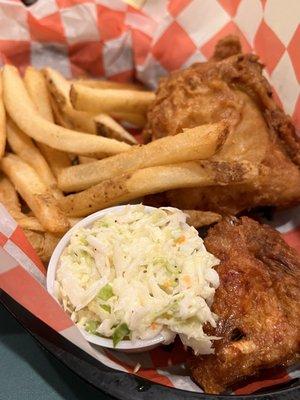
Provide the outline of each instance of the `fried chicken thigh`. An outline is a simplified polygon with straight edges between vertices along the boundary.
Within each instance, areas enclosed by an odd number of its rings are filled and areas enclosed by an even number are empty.
[[[213,157],[213,161],[237,161],[246,160],[259,165],[259,173],[256,180],[250,183],[231,186],[213,186],[201,188],[182,189],[170,191],[165,194],[165,203],[184,209],[194,209],[214,211],[224,214],[234,214],[252,207],[274,205],[284,207],[300,202],[300,143],[291,120],[274,102],[270,85],[262,75],[262,66],[254,54],[233,54],[240,51],[239,42],[231,36],[217,44],[214,57],[206,63],[197,63],[184,70],[174,72],[168,77],[161,80],[157,93],[156,100],[148,112],[148,123],[143,134],[153,140],[166,135],[174,135],[186,128],[222,120],[226,120],[232,131],[222,149]]]
[[[208,393],[221,393],[247,377],[255,375],[263,369],[279,365],[287,365],[295,361],[300,350],[300,256],[284,242],[279,233],[267,226],[258,223],[246,217],[239,219],[234,217],[225,219],[210,229],[205,240],[205,247],[221,261],[217,269],[220,279],[220,285],[215,294],[212,310],[220,317],[215,329],[207,327],[206,333],[217,336],[221,339],[214,341],[215,354],[204,356],[195,356],[188,361],[193,379]]]

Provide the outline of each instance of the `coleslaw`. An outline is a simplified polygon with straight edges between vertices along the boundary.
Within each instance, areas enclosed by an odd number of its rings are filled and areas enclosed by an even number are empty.
[[[79,228],[72,236],[69,244],[60,258],[56,274],[55,287],[55,295],[76,324],[90,333],[112,339],[115,347],[122,339],[150,339],[159,334],[163,335],[165,344],[172,342],[178,333],[184,345],[192,347],[196,355],[213,353],[212,340],[217,338],[206,335],[203,330],[204,323],[208,323],[215,327],[218,318],[210,309],[215,291],[219,284],[219,277],[214,268],[220,261],[206,250],[203,241],[198,235],[198,231],[186,223],[186,215],[180,210],[173,208],[146,209],[143,205],[128,205],[122,210],[112,212],[99,219],[87,228]]]

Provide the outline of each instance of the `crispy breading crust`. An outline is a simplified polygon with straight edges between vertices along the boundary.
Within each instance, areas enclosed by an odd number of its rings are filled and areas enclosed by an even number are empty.
[[[262,74],[263,66],[259,61],[259,57],[252,54],[239,54],[220,63],[220,71],[222,78],[230,85],[243,91],[253,99],[261,109],[265,119],[269,127],[277,136],[284,150],[294,163],[300,166],[300,140],[296,133],[295,128],[290,117],[277,105],[272,96],[272,89],[268,81]]]
[[[272,89],[268,81],[262,74],[263,66],[259,61],[258,56],[251,54],[238,54],[218,62],[196,63],[186,70],[173,72],[169,78],[162,78],[157,94],[157,99],[150,108],[148,116],[149,123],[146,129],[150,130],[156,139],[155,121],[153,122],[157,117],[158,107],[164,106],[164,101],[172,94],[172,90],[176,90],[176,81],[180,84],[184,84],[186,93],[181,94],[182,98],[177,100],[177,104],[183,99],[184,95],[191,94],[196,88],[200,81],[210,86],[210,82],[218,79],[225,81],[231,88],[241,90],[251,97],[260,108],[269,127],[278,137],[285,150],[294,163],[300,166],[300,140],[295,131],[291,118],[277,105],[272,96]],[[165,130],[160,129],[160,136],[171,135],[178,133],[167,126]],[[164,123],[161,117],[158,123]],[[168,112],[164,119],[169,118]],[[164,108],[161,111],[163,114],[166,110]],[[179,106],[175,103],[174,108]],[[172,101],[176,103],[174,97]]]
[[[234,35],[228,35],[222,39],[216,44],[212,60],[217,61],[219,61],[232,56],[236,54],[238,54],[242,52],[241,44],[238,37]]]
[[[273,100],[271,87],[262,74],[263,66],[254,54],[237,54],[219,61],[211,60],[205,63],[197,63],[187,69],[171,73],[169,77],[162,79],[157,92],[156,100],[150,108],[148,115],[148,122],[145,132],[154,139],[167,135],[173,135],[184,129],[225,119],[232,131],[219,155],[217,161],[239,159],[262,164],[261,173],[252,184],[237,186],[185,189],[166,192],[165,202],[176,207],[213,211],[224,214],[234,214],[258,206],[272,206],[285,207],[300,203],[300,140],[290,119]],[[231,52],[226,50],[234,42],[233,38],[228,38],[218,44],[216,50],[216,58],[221,58],[227,54],[232,54],[238,48],[234,45]]]
[[[257,375],[261,370],[279,365],[286,365],[296,361],[300,346],[300,258],[296,251],[287,245],[278,232],[266,225],[262,225],[246,217],[240,219],[232,218],[227,218],[211,228],[205,241],[205,245],[208,250],[221,260],[221,264],[216,268],[220,277],[220,285],[215,294],[212,310],[220,317],[216,329],[207,326],[208,333],[222,338],[214,342],[215,354],[198,357],[192,357],[189,362],[192,377],[208,393],[221,393],[233,385],[250,376]]]

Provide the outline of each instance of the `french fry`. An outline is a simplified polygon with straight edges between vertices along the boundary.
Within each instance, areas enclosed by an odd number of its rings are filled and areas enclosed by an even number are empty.
[[[51,68],[44,68],[44,74],[47,80],[49,89],[58,104],[57,108],[61,108],[61,112],[65,116],[62,118],[67,118],[72,127],[76,130],[82,130],[92,134],[96,134],[96,128],[93,119],[96,115],[88,112],[75,110],[71,103],[69,94],[71,87],[71,83],[64,78],[59,72]],[[138,127],[144,127],[146,118],[140,114],[128,114],[120,112],[122,113],[116,113],[115,118],[129,122]],[[110,83],[112,82],[100,81],[98,82],[104,83],[104,87],[107,87],[106,83]],[[124,86],[119,87],[118,82],[116,88],[120,88]],[[124,87],[128,88],[131,87],[127,85]],[[115,82],[111,83],[115,85]],[[81,82],[81,80],[77,82]]]
[[[65,116],[63,112],[60,108],[53,96],[52,95],[50,101],[54,117],[54,121],[56,124],[61,126],[67,129],[72,129],[72,126],[68,119]]]
[[[224,185],[245,183],[256,179],[258,174],[258,167],[248,162],[219,162],[202,161],[198,162],[189,162],[178,164],[163,166],[159,166],[142,169],[106,180],[79,193],[69,195],[60,200],[61,207],[69,216],[78,217],[85,216],[95,211],[127,201],[139,198],[146,195],[162,192],[168,190],[181,188],[196,187],[215,185]]]
[[[18,155],[21,159],[30,165],[37,173],[45,184],[47,186],[48,186],[56,197],[61,197],[62,193],[57,187],[57,182],[51,170],[46,161],[38,149],[34,144],[30,138],[26,135],[15,125],[13,121],[9,120],[7,122],[7,140],[10,146],[14,153]]]
[[[95,124],[93,120],[93,116],[83,112],[77,111],[72,108],[66,108],[62,109],[60,105],[55,101],[53,94],[51,97],[51,104],[54,116],[55,123],[63,127],[71,130],[80,131],[80,129],[85,129],[85,133],[96,134],[96,128]]]
[[[56,178],[57,178],[60,172],[71,165],[70,161],[66,153],[63,152],[52,148],[46,145],[41,146],[40,142],[39,144],[39,148],[45,158],[50,166]]]
[[[24,229],[30,229],[38,231],[44,231],[44,229],[36,218],[31,216],[28,216],[21,212],[21,205],[16,191],[12,183],[4,176],[0,176],[0,201],[7,209],[12,216],[20,226]]]
[[[37,218],[32,215],[32,211],[25,215],[21,210],[21,205],[16,191],[13,185],[7,177],[1,175],[0,180],[0,202],[4,205],[21,228],[35,231],[40,232],[45,232],[45,228],[41,225]],[[81,220],[77,218],[70,218],[69,222],[72,227],[74,225]]]
[[[78,111],[76,110],[72,107],[65,107],[63,110],[64,115],[71,125],[74,130],[79,131],[83,131],[87,133],[94,134],[96,134],[96,128],[95,124],[93,120],[94,115],[83,111]]]
[[[35,229],[39,226],[30,225],[29,223],[25,226],[20,225],[23,229],[25,235],[30,243],[37,253],[37,254],[43,262],[47,263],[50,259],[56,246],[61,238],[61,235],[55,235],[48,232],[40,231],[39,229]],[[73,219],[71,224],[72,226],[80,220],[78,219]],[[29,220],[29,216],[27,220]],[[34,220],[34,218],[31,219]]]
[[[53,121],[53,116],[50,103],[50,98],[45,79],[41,71],[38,70],[31,66],[26,68],[24,76],[24,83],[28,92],[38,111],[41,116],[49,121]]]
[[[51,104],[51,99],[47,89],[45,79],[41,71],[39,71],[32,67],[28,67],[25,72],[24,78],[24,82],[30,97],[37,109],[40,115],[44,118],[50,122],[54,121]],[[57,176],[61,169],[70,166],[70,162],[67,154],[56,149],[54,149],[42,143],[37,142],[38,147],[48,163],[51,169],[55,176]]]
[[[48,86],[52,94],[51,103],[56,122],[60,125],[66,128],[78,130],[83,130],[84,132],[96,134],[96,129],[93,120],[93,115],[83,112],[74,110],[71,104],[69,96],[71,85],[59,72],[51,68],[44,68],[44,74],[41,72],[43,79],[47,79]]]
[[[16,68],[10,65],[6,65],[3,70],[3,77],[4,101],[5,107],[8,113],[21,130],[29,136],[36,140],[56,149],[71,153],[86,155],[97,155],[97,153],[105,153],[114,154],[131,149],[128,144],[111,139],[70,130],[54,124],[41,117],[38,113],[28,94],[21,78]]]
[[[16,214],[10,211],[11,214],[18,224],[22,229],[26,229],[38,232],[46,232],[45,228],[42,226],[36,217],[21,213],[20,214]],[[80,221],[80,219],[78,218],[68,218],[71,228],[76,223]]]
[[[21,213],[21,215],[15,216],[13,213],[12,215],[16,220],[18,224],[22,229],[26,229],[38,232],[46,232],[45,228],[41,225],[37,218],[33,216]],[[78,218],[68,218],[71,227],[75,225],[76,223],[80,221],[80,219]]]
[[[80,131],[82,131],[93,134],[96,134],[96,129],[95,125],[93,121],[93,115],[82,111],[78,111],[74,109],[70,101],[69,92],[70,94],[71,85],[59,72],[51,68],[45,68],[44,71],[45,78],[47,79],[48,86],[56,103],[57,103],[55,113],[56,115],[60,115],[60,119],[64,121],[67,119],[70,128]]]
[[[208,211],[190,210],[183,210],[184,213],[188,216],[187,219],[187,223],[192,226],[196,228],[201,228],[199,227],[207,226],[220,221],[223,217],[221,215],[213,212]]]
[[[12,213],[11,213],[14,218],[18,224],[22,229],[27,229],[32,230],[38,232],[45,232],[45,228],[41,225],[37,218],[30,216],[27,215],[22,213],[21,215],[15,215]]]
[[[97,161],[97,159],[90,157],[83,156],[79,156],[78,158],[79,160],[79,164],[85,164]]]
[[[135,83],[121,82],[117,82],[105,80],[95,79],[78,79],[76,80],[72,80],[71,79],[70,84],[74,83],[81,84],[81,85],[93,88],[102,89],[119,89],[142,90],[146,90],[146,89],[143,85]]]
[[[117,112],[112,112],[108,114],[111,116],[111,117],[120,121],[124,121],[129,123],[133,125],[138,128],[142,128],[145,126],[146,122],[146,115],[134,113],[125,113],[121,111]]]
[[[0,71],[0,160],[3,156],[5,151],[6,141],[6,116],[3,99],[2,77],[2,71]]]
[[[64,191],[78,191],[87,188],[100,182],[114,177],[126,172],[130,172],[139,169],[154,166],[178,163],[193,160],[205,159],[211,157],[223,144],[227,136],[228,130],[225,124],[221,122],[215,124],[203,125],[178,134],[174,136],[168,136],[144,145],[133,147],[130,151],[87,164],[73,166],[66,169],[62,170],[58,178],[58,185]]]
[[[78,110],[94,113],[110,113],[115,111],[119,111],[131,113],[145,113],[150,105],[155,99],[155,94],[152,92],[130,90],[106,89],[95,89],[78,84],[75,83],[71,85],[70,97],[73,107]]]
[[[47,81],[48,87],[53,96],[58,104],[62,106],[71,106],[69,95],[71,87],[71,84],[63,76],[61,73],[49,67],[43,69],[43,73]]]
[[[98,116],[94,117],[93,121],[94,121],[97,134],[102,136],[111,138],[131,144],[137,144],[137,142],[133,135],[128,132],[110,116],[106,114],[99,114]]]
[[[37,254],[43,262],[47,263],[50,259],[55,248],[59,241],[61,237],[52,234],[47,232],[38,232],[28,229],[24,229],[24,233],[30,243],[35,250]]]
[[[0,202],[7,208],[9,212],[14,213],[16,214],[21,213],[21,205],[19,201],[17,193],[14,187],[7,177],[6,177],[2,175],[0,177]]]
[[[100,159],[106,158],[110,155],[108,155],[104,153],[102,154],[98,154],[97,157],[98,158],[86,156],[75,156],[75,159],[72,160],[72,155],[70,155],[72,161],[72,165],[75,166],[81,164],[85,164],[98,161]]]
[[[47,186],[43,182],[31,166],[23,161],[17,156],[13,154],[9,154],[1,160],[0,165],[2,170],[9,178],[18,192],[26,202],[43,227],[48,231],[52,233],[64,233],[69,227],[69,223],[59,207],[56,200]]]

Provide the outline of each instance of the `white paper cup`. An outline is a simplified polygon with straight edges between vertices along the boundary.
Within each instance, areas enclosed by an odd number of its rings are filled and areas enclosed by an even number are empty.
[[[57,301],[59,300],[55,297],[54,284],[56,275],[56,271],[60,257],[63,252],[68,245],[73,234],[79,227],[87,227],[91,225],[96,221],[109,213],[123,209],[126,205],[122,205],[105,209],[92,214],[89,216],[83,219],[71,228],[62,238],[57,245],[52,255],[48,266],[46,284],[47,290],[52,297]],[[133,341],[129,340],[122,340],[115,349],[112,339],[106,338],[91,334],[79,327],[79,329],[87,341],[100,346],[126,352],[140,352],[147,351],[163,343],[164,339],[162,335],[160,334],[149,340],[137,340]],[[146,206],[145,209],[149,211],[155,208]]]

